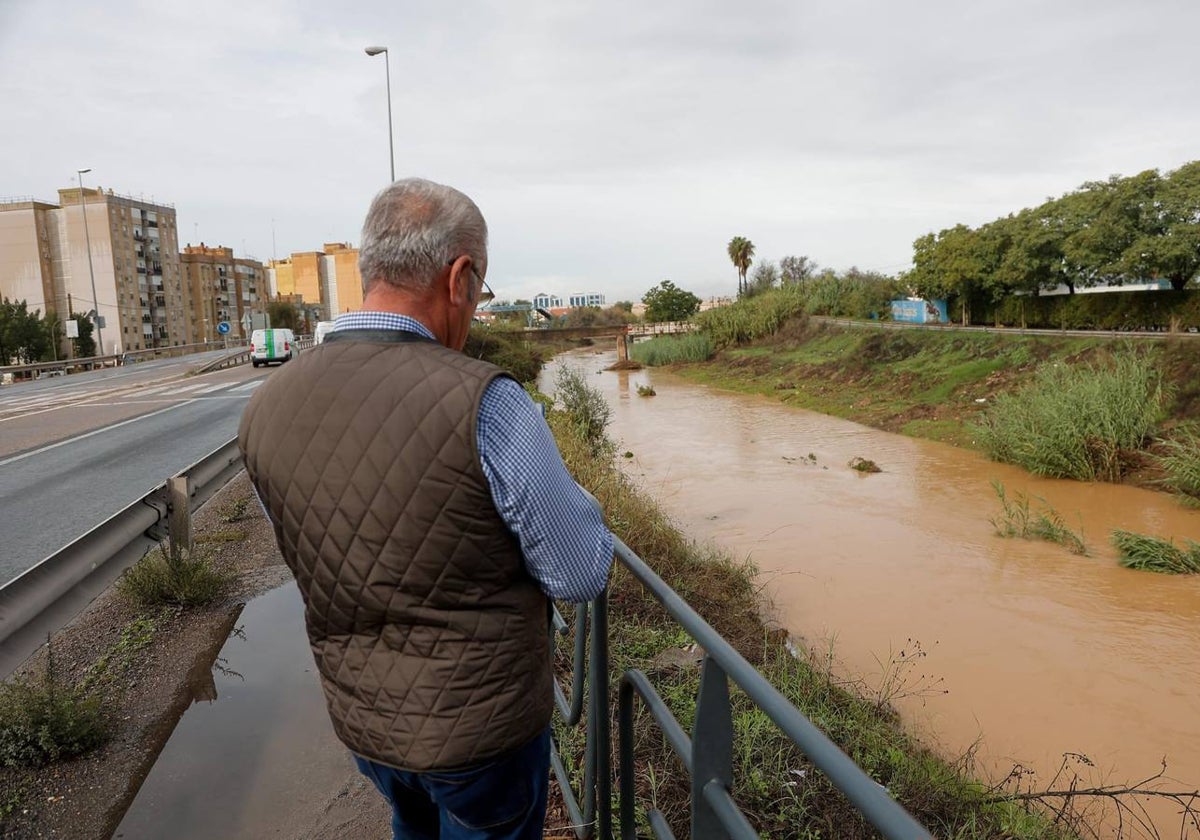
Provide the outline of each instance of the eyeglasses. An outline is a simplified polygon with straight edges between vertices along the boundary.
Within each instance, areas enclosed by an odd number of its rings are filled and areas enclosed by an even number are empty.
[[[480,290],[476,304],[477,309],[486,305],[492,301],[495,297],[494,293],[487,284],[483,277],[475,267],[473,260],[470,269],[471,273],[479,280],[480,286]],[[459,258],[455,258],[448,261],[447,265],[452,266]]]

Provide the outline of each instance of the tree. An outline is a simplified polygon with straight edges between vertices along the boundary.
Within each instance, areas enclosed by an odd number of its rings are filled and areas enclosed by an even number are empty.
[[[657,286],[651,289],[643,296],[642,301],[647,307],[645,318],[646,322],[657,322],[687,320],[699,310],[700,298],[690,292],[678,288],[669,280],[664,280]]]
[[[745,296],[750,297],[767,291],[775,287],[779,280],[779,273],[774,263],[767,261],[761,263],[756,266],[752,277],[745,290]]]
[[[1128,246],[1120,259],[1120,268],[1136,278],[1162,277],[1170,281],[1174,290],[1182,290],[1200,271],[1200,161],[1187,164],[1158,181],[1153,201],[1142,206],[1141,234]]]
[[[11,301],[5,297],[0,299],[0,364],[5,365],[37,362],[50,359],[52,352],[50,333],[53,323],[42,317],[40,310],[29,311],[25,300]]]
[[[300,325],[300,317],[296,309],[289,301],[274,301],[267,304],[267,312],[271,328],[290,329],[298,333]]]
[[[751,241],[741,236],[735,236],[730,240],[727,250],[729,256],[738,272],[739,281],[738,296],[744,295],[746,275],[753,261],[752,258],[756,249]]]
[[[807,256],[785,256],[780,260],[779,267],[781,284],[786,285],[799,284],[811,278],[818,270],[818,265]]]
[[[96,344],[93,337],[94,325],[91,319],[84,314],[71,312],[70,319],[75,321],[78,327],[78,338],[72,339],[74,343],[74,353],[76,357],[85,358],[94,356],[96,352]]]

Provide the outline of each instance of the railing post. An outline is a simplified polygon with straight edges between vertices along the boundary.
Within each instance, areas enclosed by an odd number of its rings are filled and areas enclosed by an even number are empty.
[[[724,840],[729,836],[704,796],[705,786],[714,781],[728,789],[732,787],[732,752],[733,728],[727,675],[712,657],[706,654],[703,663],[692,742],[693,746],[693,771],[691,779],[691,837],[695,840]]]
[[[190,556],[193,545],[189,504],[189,480],[186,475],[171,477],[166,484],[166,492],[168,505],[169,549],[170,563],[174,565],[179,563],[185,551]]]
[[[594,747],[593,751],[596,836],[602,840],[612,840],[611,785],[611,728],[609,694],[608,617],[607,588],[594,600],[592,614],[592,647],[590,665],[591,703],[590,718],[593,723]]]

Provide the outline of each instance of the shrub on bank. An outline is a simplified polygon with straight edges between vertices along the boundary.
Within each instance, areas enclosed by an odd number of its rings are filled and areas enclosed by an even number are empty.
[[[76,687],[63,684],[55,672],[53,654],[51,650],[47,655],[45,669],[40,679],[20,677],[0,686],[0,767],[41,767],[51,762],[80,755],[101,745],[108,737],[99,699]]]
[[[118,590],[142,606],[172,605],[185,607],[200,606],[210,603],[224,596],[232,582],[230,575],[215,568],[207,558],[200,556],[184,556],[173,562],[169,560],[165,549],[148,555],[127,570],[117,582]]]
[[[532,382],[536,380],[544,364],[544,358],[539,348],[524,339],[523,333],[496,326],[481,326],[477,324],[471,327],[463,353],[467,355],[485,360],[504,369],[520,382]]]
[[[998,394],[977,430],[983,450],[994,460],[1017,464],[1036,475],[1083,480],[1119,481],[1129,468],[1131,455],[1142,449],[1161,415],[1165,396],[1160,372],[1143,356],[1128,350],[1112,357],[1110,364],[1074,366],[1060,364],[1041,366],[1031,384],[1015,392]]]
[[[1169,574],[1200,574],[1200,544],[1185,539],[1183,548],[1175,545],[1173,541],[1122,530],[1115,530],[1112,534],[1112,543],[1119,553],[1119,562],[1124,567]]]
[[[704,333],[691,333],[678,336],[664,336],[633,344],[630,350],[630,358],[646,366],[659,366],[671,364],[707,361],[713,355],[714,349],[712,339]]]

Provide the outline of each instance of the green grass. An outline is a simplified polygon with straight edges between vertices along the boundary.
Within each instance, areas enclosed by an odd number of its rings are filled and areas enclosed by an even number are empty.
[[[630,359],[646,366],[661,366],[670,364],[703,362],[711,358],[714,352],[713,340],[707,335],[702,333],[689,333],[677,336],[664,336],[633,344],[630,349]]]
[[[1114,530],[1110,539],[1118,552],[1120,565],[1128,568],[1170,574],[1200,574],[1200,543],[1184,540],[1185,547],[1176,546],[1173,541],[1122,530]]]
[[[88,752],[106,741],[108,732],[100,698],[84,689],[73,687],[61,680],[55,669],[53,650],[48,650],[43,672],[40,677],[19,677],[0,686],[0,767],[39,767]]]
[[[791,318],[805,311],[806,298],[798,285],[775,290],[725,306],[711,309],[696,316],[696,320],[702,331],[710,337],[714,345],[718,347],[745,343],[773,335]]]
[[[1061,545],[1076,555],[1087,555],[1088,551],[1083,538],[1082,528],[1078,533],[1066,525],[1061,515],[1043,499],[1039,498],[1040,510],[1032,511],[1029,496],[1019,492],[1011,501],[1002,482],[995,480],[991,483],[1002,505],[1002,513],[991,521],[998,535],[1003,537],[1044,540]]]
[[[189,607],[206,605],[224,596],[232,582],[230,575],[218,569],[203,555],[185,556],[174,562],[170,561],[164,549],[149,554],[125,572],[117,582],[118,590],[139,605],[148,607],[166,605]]]
[[[1131,455],[1143,448],[1162,414],[1165,394],[1160,373],[1147,356],[1128,350],[1115,354],[1109,363],[1072,366],[1057,364],[1040,367],[1033,382],[1014,393],[998,395],[977,429],[984,451],[995,460],[1014,463],[1037,475],[1084,480],[1120,481],[1125,475]]]
[[[1200,432],[1193,426],[1177,432],[1170,440],[1164,441],[1163,445],[1164,453],[1158,457],[1158,462],[1164,473],[1163,485],[1181,496],[1184,500],[1193,505],[1200,504]]]
[[[828,660],[814,655],[792,656],[762,622],[754,567],[711,547],[698,546],[678,531],[656,503],[613,466],[614,447],[586,435],[587,421],[556,410],[548,418],[566,462],[577,480],[601,502],[611,528],[781,692],[940,838],[1053,838],[1070,836],[1018,802],[993,802],[996,793],[964,772],[965,763],[947,763],[908,736],[887,700],[907,691],[907,672],[895,671],[887,696],[852,691],[831,672]],[[827,778],[738,690],[733,690],[734,797],[761,836],[864,838],[876,836]],[[618,564],[610,580],[610,644],[613,692],[622,669],[642,668],[686,732],[694,720],[699,668],[664,658],[664,651],[679,651],[691,641],[653,598]],[[678,833],[686,824],[690,798],[689,781],[639,702],[635,726],[639,814],[650,804],[662,811]],[[566,730],[555,726],[563,758],[578,790],[582,777],[583,741],[580,729]],[[570,637],[560,642],[557,662],[561,673],[569,666]]]

